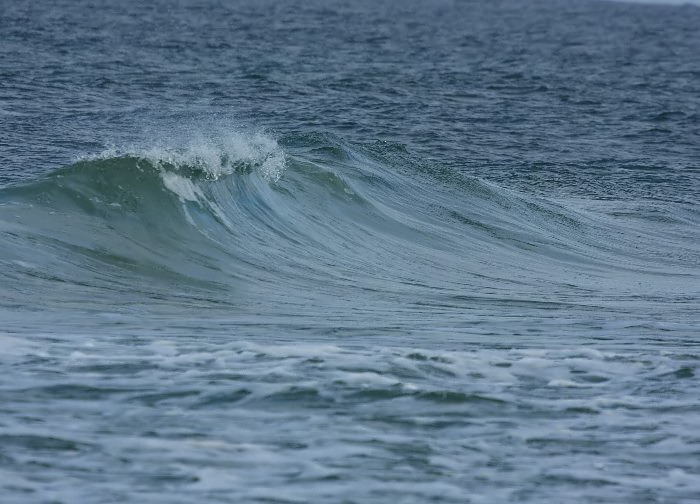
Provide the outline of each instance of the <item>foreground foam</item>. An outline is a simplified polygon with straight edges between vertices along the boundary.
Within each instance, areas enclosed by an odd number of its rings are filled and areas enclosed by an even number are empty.
[[[387,487],[410,502],[440,501],[459,503],[475,488],[489,497],[496,493],[505,501],[542,502],[550,482],[579,501],[599,501],[612,490],[625,502],[646,492],[661,492],[683,503],[700,490],[694,448],[699,440],[693,429],[699,411],[693,397],[698,378],[687,372],[679,382],[678,371],[695,365],[695,358],[684,354],[660,355],[654,351],[583,347],[453,350],[404,346],[348,346],[306,343],[274,345],[257,342],[208,342],[193,338],[147,339],[132,346],[119,345],[114,339],[97,336],[76,347],[74,338],[47,340],[41,349],[25,345],[13,355],[0,356],[0,363],[15,364],[22,358],[27,369],[39,371],[49,364],[69,381],[32,373],[19,385],[6,384],[1,391],[5,410],[48,420],[27,425],[11,415],[2,436],[8,455],[20,460],[29,452],[33,460],[4,473],[5,489],[33,488],[38,495],[57,494],[74,501],[92,501],[94,488],[73,483],[95,477],[94,467],[119,465],[146,502],[157,501],[159,484],[164,478],[193,500],[218,496],[236,500],[273,499],[289,502],[321,502],[352,487],[365,502],[379,502]],[[57,435],[49,422],[67,414],[74,420]],[[70,481],[64,477],[66,454],[72,466],[81,466]],[[581,385],[576,387],[553,387],[550,376]],[[104,433],[105,407],[111,400],[110,430]],[[35,463],[41,463],[43,480],[32,479]],[[293,491],[281,494],[280,487],[291,482]],[[677,389],[673,397],[665,397],[669,388]],[[527,489],[526,499],[516,492]]]

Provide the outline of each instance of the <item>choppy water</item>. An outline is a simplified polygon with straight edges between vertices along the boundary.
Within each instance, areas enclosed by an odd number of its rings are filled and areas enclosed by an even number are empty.
[[[0,2],[0,501],[9,503],[196,502],[638,502],[691,503],[700,500],[699,298],[700,294],[700,6],[562,1],[434,2],[192,2]]]

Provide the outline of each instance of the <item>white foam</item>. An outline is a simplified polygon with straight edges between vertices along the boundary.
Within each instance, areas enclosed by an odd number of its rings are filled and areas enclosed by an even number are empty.
[[[205,128],[206,132],[197,132],[195,128],[190,128],[184,133],[167,133],[158,138],[135,145],[121,147],[111,146],[94,156],[83,157],[78,160],[108,159],[123,156],[129,156],[146,159],[157,167],[164,168],[168,165],[178,167],[191,167],[201,170],[206,178],[214,180],[233,173],[240,164],[249,165],[268,182],[277,182],[286,168],[286,158],[283,150],[274,139],[262,132],[244,132],[220,127],[216,129]]]
[[[260,132],[249,134],[233,131],[225,134],[209,135],[198,134],[183,141],[156,146],[134,153],[147,159],[157,165],[168,164],[178,166],[189,166],[201,169],[207,178],[215,180],[223,176],[232,174],[241,163],[252,166],[267,182],[276,182],[281,176],[286,166],[284,153],[275,140]]]
[[[22,356],[33,353],[37,349],[37,345],[23,338],[14,337],[7,334],[0,333],[0,355],[7,356],[11,355],[18,356]]]
[[[190,201],[195,202],[204,199],[201,189],[194,185],[192,181],[175,173],[166,171],[161,171],[161,177],[166,188],[177,195],[183,201]]]
[[[552,379],[547,384],[548,387],[559,388],[576,388],[592,386],[590,384],[586,384],[575,382],[571,380],[561,379]]]

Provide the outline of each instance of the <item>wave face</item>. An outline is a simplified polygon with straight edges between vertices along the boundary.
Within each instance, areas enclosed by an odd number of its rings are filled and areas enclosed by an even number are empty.
[[[693,239],[693,208],[679,204],[654,217],[664,224],[650,227],[648,219],[625,219],[617,205],[616,215],[523,195],[452,171],[409,153],[402,145],[383,142],[352,144],[322,132],[292,135],[276,140],[262,134],[234,133],[214,139],[196,139],[175,147],[114,149],[54,172],[38,181],[2,190],[3,274],[20,296],[33,297],[40,291],[51,304],[78,303],[109,312],[118,295],[147,311],[180,304],[186,299],[230,310],[229,315],[281,318],[289,323],[304,313],[304,324],[326,326],[329,316],[351,328],[369,321],[414,328],[473,322],[473,316],[505,316],[512,310],[548,318],[560,315],[588,318],[604,313],[624,312],[631,301],[640,299],[653,306],[671,304],[681,308],[685,300],[675,294],[697,280],[697,246]],[[404,308],[415,318],[401,320]]]

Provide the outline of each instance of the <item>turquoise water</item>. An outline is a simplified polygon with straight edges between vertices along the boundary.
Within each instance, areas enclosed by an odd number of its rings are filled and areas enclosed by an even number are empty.
[[[700,494],[698,368],[700,84],[700,10],[697,6],[602,2],[271,2],[192,2],[171,3],[1,2],[0,19],[0,499],[3,503],[202,502],[696,502]]]

